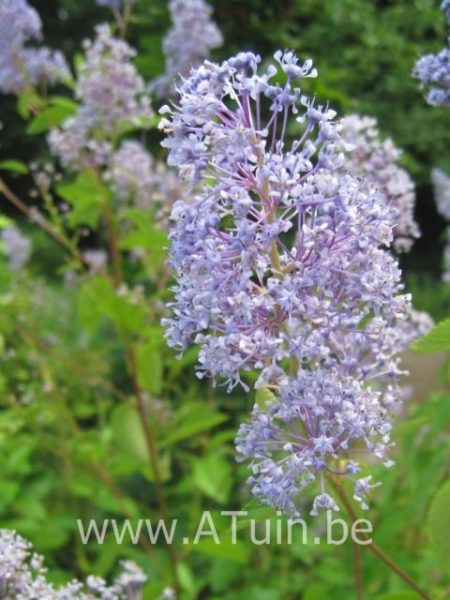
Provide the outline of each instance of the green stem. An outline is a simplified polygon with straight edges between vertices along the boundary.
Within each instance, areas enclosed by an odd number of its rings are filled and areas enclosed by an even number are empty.
[[[387,567],[394,572],[412,589],[424,600],[431,600],[430,596],[423,590],[419,586],[413,579],[382,550],[374,542],[370,540],[370,542],[364,545],[383,562],[384,562]],[[329,479],[331,482],[348,514],[353,522],[357,521],[359,518],[351,502],[345,492],[341,484],[334,478],[330,477]],[[369,542],[369,538],[366,537],[364,541]]]
[[[144,395],[140,387],[138,376],[138,367],[135,349],[129,339],[124,335],[124,343],[133,391],[136,401],[136,407],[149,454],[150,462],[154,478],[157,500],[164,523],[169,524],[169,514],[167,501],[165,495],[156,442],[156,438],[152,425],[147,417]],[[123,286],[123,278],[120,251],[116,233],[115,221],[111,213],[109,205],[105,203],[103,211],[107,228],[109,245],[113,264],[114,280],[115,288]],[[170,560],[173,583],[178,598],[179,587],[177,568],[177,556],[173,545],[169,543],[167,547]]]
[[[354,571],[355,591],[356,600],[364,600],[363,587],[363,580],[361,562],[361,549],[359,544],[352,540],[352,544],[353,560]]]
[[[36,213],[34,209],[21,200],[8,186],[4,180],[0,177],[0,193],[23,214],[31,221],[36,223],[38,225],[51,237],[69,251],[73,258],[74,258],[82,265],[82,258],[76,246],[57,229],[40,213]]]

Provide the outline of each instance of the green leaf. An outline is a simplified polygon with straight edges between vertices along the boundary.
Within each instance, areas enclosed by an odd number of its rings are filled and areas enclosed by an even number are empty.
[[[138,380],[141,387],[156,396],[160,394],[162,387],[163,366],[160,354],[154,349],[154,344],[151,340],[150,342],[139,346],[137,350],[137,358]]]
[[[320,583],[313,583],[305,589],[304,594],[304,600],[322,600],[329,596],[329,588]]]
[[[199,489],[209,497],[223,504],[228,498],[231,486],[231,468],[228,462],[221,452],[217,452],[200,459],[195,460],[193,472],[194,480]]]
[[[220,544],[215,543],[214,539],[208,537],[200,538],[197,544],[189,544],[186,547],[193,551],[207,556],[211,556],[229,560],[241,564],[245,564],[248,559],[248,551],[247,546],[242,542],[236,539],[236,544],[232,544],[232,541],[227,538],[223,539],[219,535]]]
[[[167,234],[155,225],[150,211],[146,210],[132,209],[133,210],[124,211],[123,216],[134,225],[134,228],[125,234],[120,241],[120,247],[124,250],[134,250],[139,248],[147,250],[150,252],[162,253],[162,249],[168,244]]]
[[[447,319],[437,324],[430,332],[419,340],[412,344],[412,349],[418,352],[438,352],[450,349],[450,319]]]
[[[428,514],[426,525],[426,529],[430,537],[437,554],[441,558],[444,563],[448,562],[448,558],[450,555],[450,538],[449,534],[450,528],[450,513],[449,509],[450,503],[450,479],[440,487],[432,500]]]
[[[23,162],[16,160],[5,160],[0,162],[0,169],[9,171],[14,172],[20,174],[28,174],[28,168]]]
[[[28,126],[26,130],[28,134],[33,135],[39,134],[47,131],[52,128],[60,125],[76,112],[76,104],[71,105],[58,103],[45,109],[34,118]]]
[[[276,403],[279,401],[273,391],[266,387],[263,387],[256,390],[255,398],[255,402],[258,406],[263,407],[268,403]]]
[[[227,416],[221,413],[205,410],[204,408],[189,415],[182,420],[174,430],[174,431],[163,438],[159,444],[160,447],[166,447],[196,435],[201,432],[209,430],[215,426],[222,423],[227,420]]]
[[[94,277],[83,285],[79,299],[79,316],[81,324],[93,330],[98,323],[98,316],[101,315],[111,320],[121,332],[136,333],[140,333],[145,325],[146,314],[144,308],[140,305],[131,303],[129,299],[125,296],[118,295],[116,290],[111,282],[101,277]]]
[[[395,592],[384,594],[380,596],[377,596],[376,600],[420,600],[420,597],[414,592],[405,591],[403,592]]]
[[[14,226],[14,221],[6,216],[1,214],[0,215],[0,229],[8,228]]]
[[[116,407],[113,411],[110,424],[116,444],[128,455],[140,462],[147,464],[149,461],[149,455],[144,434],[142,428],[137,412],[131,405],[123,404]]]
[[[75,180],[69,183],[62,183],[57,186],[57,193],[71,205],[72,209],[69,221],[71,226],[87,225],[93,229],[97,227],[102,211],[102,207],[109,197],[109,191],[93,170],[86,170],[79,173]]]

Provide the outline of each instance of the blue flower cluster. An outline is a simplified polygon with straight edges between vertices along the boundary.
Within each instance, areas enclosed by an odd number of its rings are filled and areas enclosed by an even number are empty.
[[[422,57],[417,61],[412,74],[419,79],[420,79],[422,88],[429,89],[425,97],[427,102],[432,106],[443,106],[450,107],[450,48],[446,47],[436,54],[429,54]],[[448,23],[450,23],[450,4],[449,0],[444,0],[441,7],[446,16]]]
[[[46,47],[40,47],[26,46],[29,41],[42,40],[42,22],[37,12],[24,0],[1,0],[0,5],[0,92],[19,94],[25,90],[28,86],[43,83],[54,83],[59,80],[70,77],[70,71],[62,54],[58,51],[53,51]]]
[[[298,512],[298,492],[317,479],[320,492],[313,501],[313,515],[321,508],[338,508],[325,489],[326,475],[342,475],[355,479],[355,497],[364,505],[364,494],[373,487],[369,477],[358,477],[361,457],[368,453],[390,466],[387,451],[390,445],[390,414],[398,399],[399,352],[409,344],[416,328],[409,296],[402,294],[401,272],[390,249],[398,211],[386,194],[345,168],[346,152],[334,111],[318,104],[301,90],[298,81],[318,76],[310,59],[301,64],[293,52],[278,52],[262,71],[259,56],[246,51],[218,65],[207,60],[180,84],[177,106],[161,108],[169,164],[176,166],[194,191],[190,203],[179,201],[173,205],[170,260],[177,279],[171,317],[164,319],[168,344],[183,352],[192,342],[200,346],[198,375],[224,381],[229,391],[239,384],[249,391],[247,371],[259,372],[254,388],[267,388],[274,397],[263,406],[256,404],[249,421],[241,426],[236,440],[239,458],[250,462],[252,490],[261,500],[288,513]],[[286,132],[294,125],[302,131],[290,144]]]

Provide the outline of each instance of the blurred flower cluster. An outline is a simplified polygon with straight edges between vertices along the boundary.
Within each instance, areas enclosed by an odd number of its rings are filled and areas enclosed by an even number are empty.
[[[436,54],[429,54],[422,57],[418,60],[413,70],[413,74],[416,78],[420,79],[422,88],[427,89],[426,100],[431,106],[445,106],[450,107],[450,48],[446,47]],[[448,0],[444,0],[441,7],[445,14],[449,25],[450,23],[450,4]]]
[[[399,252],[410,251],[414,239],[420,237],[420,231],[414,217],[414,212],[416,199],[415,192],[415,186],[409,174],[398,163],[402,153],[395,145],[391,139],[381,140],[376,119],[357,115],[349,115],[341,120],[341,135],[344,143],[345,155],[344,171],[351,172],[354,176],[363,178],[367,185],[375,187],[386,195],[386,203],[392,208],[391,223],[393,229],[394,243],[395,250]]]
[[[42,22],[37,12],[24,0],[3,0],[0,4],[0,92],[19,94],[32,85],[47,83],[52,84],[59,80],[70,77],[70,72],[64,57],[59,51],[54,51],[42,46],[36,47],[27,44],[31,41],[40,41],[42,37]]]
[[[203,0],[170,0],[169,7],[173,24],[163,42],[163,49],[166,59],[166,70],[164,75],[156,79],[150,86],[159,97],[164,97],[173,93],[175,84],[180,77],[188,77],[191,68],[201,63],[203,59],[208,58],[211,50],[222,45],[223,39],[220,31],[215,23],[211,19],[212,8]]]

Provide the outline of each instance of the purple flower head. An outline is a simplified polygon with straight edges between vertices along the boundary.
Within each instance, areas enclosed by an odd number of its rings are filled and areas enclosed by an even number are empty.
[[[70,77],[70,71],[62,54],[45,47],[39,47],[25,46],[31,40],[40,40],[42,36],[42,24],[38,13],[24,0],[3,0],[0,4],[0,90],[6,93],[19,94],[30,85],[36,85],[42,83],[55,83],[59,80]]]
[[[0,597],[6,600],[29,599],[62,600],[66,599],[77,600],[119,600],[119,598],[137,598],[147,578],[140,568],[134,563],[130,561],[121,562],[122,571],[110,587],[102,578],[95,576],[88,576],[85,586],[76,579],[61,587],[56,587],[47,580],[47,570],[44,565],[43,557],[33,552],[32,544],[11,530],[2,529],[0,533]]]
[[[433,169],[432,174],[432,181],[434,189],[435,202],[439,214],[450,223],[450,176],[440,169]],[[447,239],[444,251],[444,266],[443,281],[450,284],[450,224],[448,225],[446,237]]]
[[[122,4],[122,0],[96,0],[97,5],[107,7],[111,9],[116,11],[120,9]]]
[[[436,206],[439,213],[443,218],[450,222],[450,176],[441,169],[435,168],[432,172],[432,180]]]
[[[450,23],[450,0],[443,0],[442,4],[441,5],[441,9],[444,13],[448,22]]]
[[[65,122],[61,128],[52,130],[49,137],[49,142],[54,153],[58,155],[63,164],[80,168],[105,165],[111,154],[114,140],[131,125],[140,125],[153,115],[144,83],[131,61],[136,52],[124,41],[113,37],[107,24],[96,27],[97,35],[95,41],[85,43],[86,59],[81,67],[76,87],[76,95],[80,102],[76,115]]]
[[[420,79],[422,88],[428,90],[425,99],[432,106],[450,106],[450,48],[446,47],[436,54],[429,54],[422,57],[417,61],[413,71],[413,76]],[[441,5],[441,9],[444,11],[447,20],[450,25],[450,0],[444,0]]]
[[[420,237],[420,231],[414,218],[415,196],[415,186],[409,174],[398,163],[401,156],[401,152],[390,139],[381,140],[376,119],[357,115],[350,115],[341,120],[341,135],[345,145],[345,162],[342,169],[358,177],[363,177],[367,185],[376,187],[384,194],[388,205],[392,210],[390,221],[393,228],[394,242],[395,251],[407,251],[411,248],[414,238]]]
[[[209,57],[211,50],[222,45],[223,39],[218,27],[211,19],[212,9],[204,0],[170,0],[169,9],[171,14],[172,26],[163,42],[163,48],[166,59],[166,73],[157,79],[151,87],[160,97],[172,93],[176,81],[180,76],[187,77],[191,68],[197,66],[205,59]]]
[[[343,172],[343,143],[331,108],[318,105],[301,90],[302,79],[318,75],[309,60],[301,64],[292,52],[276,52],[275,61],[261,71],[259,56],[244,52],[218,65],[207,61],[179,86],[180,99],[174,108],[164,107],[161,126],[168,136],[163,145],[169,149],[169,160],[192,185],[196,194],[189,204],[180,200],[173,206],[170,261],[177,276],[171,317],[164,319],[167,342],[182,352],[193,343],[199,346],[198,375],[223,381],[229,390],[240,383],[248,391],[245,372],[257,370],[256,388],[270,388],[277,400],[267,406],[256,406],[248,424],[242,426],[237,439],[238,453],[251,462],[253,491],[260,499],[287,512],[296,512],[298,492],[315,479],[321,486],[312,511],[333,506],[321,483],[328,469],[349,477],[360,468],[348,456],[355,443],[365,442],[367,451],[387,465],[390,424],[389,411],[396,402],[396,378],[400,371],[397,353],[409,343],[401,325],[411,317],[410,297],[401,294],[400,269],[389,248],[393,240],[392,210],[383,193],[360,178]],[[302,130],[291,143],[286,135],[292,119]]]
[[[2,230],[1,235],[5,248],[9,263],[9,267],[11,271],[19,271],[26,265],[29,260],[31,253],[31,243],[30,239],[26,237],[15,227],[9,227]]]
[[[154,160],[145,147],[139,142],[132,140],[125,140],[112,155],[105,176],[106,180],[110,183],[115,193],[120,200],[127,200],[142,208],[152,208],[153,213],[160,226],[167,227],[168,220],[173,204],[180,199],[188,198],[186,187],[174,171],[167,168],[164,163]]]

